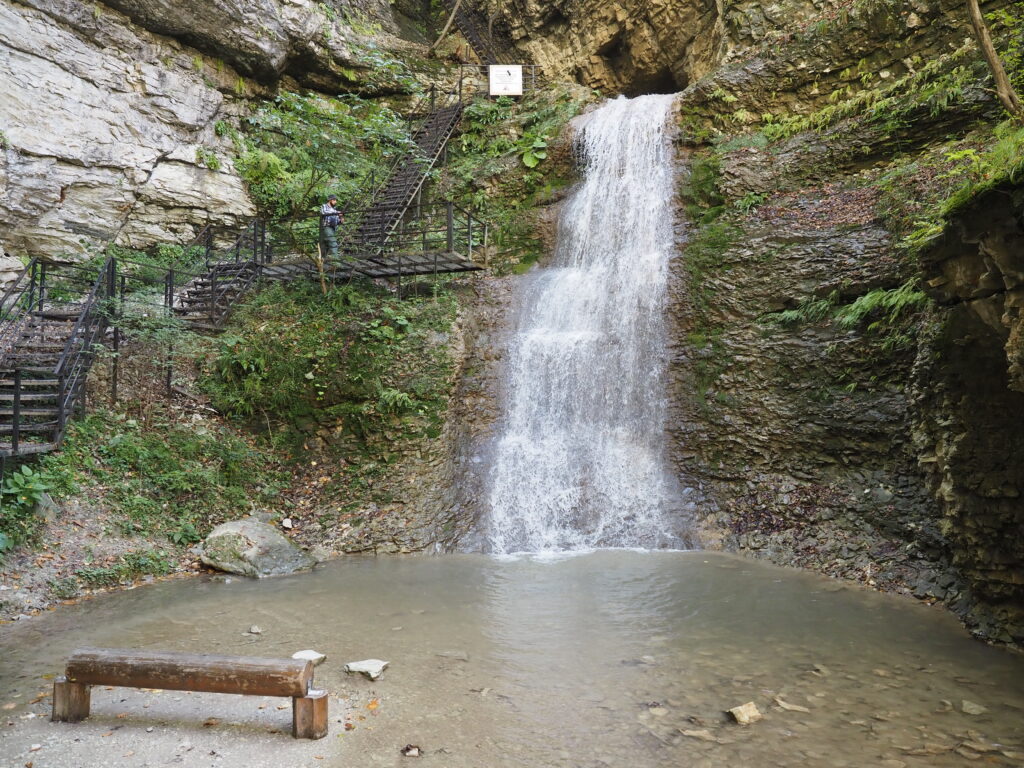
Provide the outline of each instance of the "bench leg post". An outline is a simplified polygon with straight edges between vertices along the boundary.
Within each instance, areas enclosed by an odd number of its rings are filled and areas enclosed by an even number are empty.
[[[52,714],[51,720],[57,722],[78,722],[88,717],[90,709],[90,685],[66,681],[66,677],[61,676],[55,679],[54,684]]]
[[[293,697],[293,734],[294,738],[318,739],[326,737],[328,733],[328,695],[326,691],[309,691],[306,697]]]

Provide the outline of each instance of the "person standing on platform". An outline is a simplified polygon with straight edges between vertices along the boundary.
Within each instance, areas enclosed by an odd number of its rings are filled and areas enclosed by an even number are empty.
[[[337,196],[332,194],[327,197],[326,202],[320,207],[320,217],[321,239],[329,258],[337,260],[338,250],[337,230],[343,220],[342,213],[336,208]]]

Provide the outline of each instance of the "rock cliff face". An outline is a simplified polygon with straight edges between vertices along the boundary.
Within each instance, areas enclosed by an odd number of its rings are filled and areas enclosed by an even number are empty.
[[[955,4],[918,3],[861,7],[844,20],[794,31],[790,37],[725,62],[680,95],[681,121],[699,158],[715,157],[716,186],[726,215],[691,232],[678,260],[672,392],[676,411],[671,427],[679,476],[704,492],[708,544],[739,548],[779,562],[797,564],[931,600],[946,600],[981,636],[1009,643],[1024,643],[1024,611],[1021,476],[1017,461],[1024,425],[1007,414],[1024,412],[1021,390],[1021,197],[1017,188],[998,189],[965,210],[918,264],[907,256],[899,223],[888,208],[918,195],[914,173],[949,162],[929,159],[927,147],[958,137],[983,135],[999,119]],[[888,297],[920,285],[937,304],[906,319],[875,312],[874,324],[838,323],[832,318],[869,295]],[[838,106],[863,86],[849,83],[861,71],[877,95],[900,76],[911,84],[881,112],[844,120]],[[951,77],[920,74],[923,64],[946,56],[962,67]],[[771,128],[779,115],[792,115],[800,127],[773,138]],[[886,174],[893,168],[909,169],[901,182]],[[935,92],[951,94],[939,105],[926,99]],[[683,169],[693,157],[684,147]]]
[[[367,34],[385,35],[396,25],[386,1],[349,2],[328,15],[311,0],[259,1],[238,3],[120,2],[86,4],[64,0],[0,0],[0,206],[0,246],[12,255],[61,257],[113,242],[139,249],[160,242],[185,242],[206,220],[228,224],[253,215],[254,209],[231,163],[231,145],[219,129],[247,113],[249,98],[264,97],[281,78],[334,92],[347,87],[353,68],[364,68],[358,52],[366,39],[351,30],[361,24]]]
[[[610,3],[597,0],[542,2],[535,0],[516,0],[501,5],[499,13],[512,38],[528,57],[544,67],[549,74],[570,78],[610,93],[628,93],[675,92],[703,76],[722,58],[729,47],[721,12],[721,3],[705,3],[700,0],[639,2],[632,0]]]

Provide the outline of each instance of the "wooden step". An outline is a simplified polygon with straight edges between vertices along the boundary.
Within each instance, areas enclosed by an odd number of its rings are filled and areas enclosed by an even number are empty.
[[[56,420],[50,422],[29,422],[19,424],[19,434],[41,434],[51,432],[59,426]],[[8,435],[13,434],[13,425],[6,423],[0,423],[0,434],[4,434]]]
[[[26,418],[40,417],[57,416],[58,410],[55,406],[51,408],[20,408],[19,415]],[[13,417],[14,413],[12,408],[0,408],[0,417]]]
[[[11,442],[0,442],[0,456],[8,457],[16,455],[30,455],[44,453],[52,451],[57,448],[57,444],[49,442],[31,442],[19,441],[18,450],[14,452]]]
[[[57,387],[59,384],[59,380],[54,378],[34,378],[22,377],[21,382],[22,388],[30,387],[34,388],[47,387]],[[4,378],[0,380],[0,388],[9,389],[13,389],[15,385],[14,378]],[[5,375],[10,377],[10,373],[8,370]],[[52,370],[47,371],[52,374]]]

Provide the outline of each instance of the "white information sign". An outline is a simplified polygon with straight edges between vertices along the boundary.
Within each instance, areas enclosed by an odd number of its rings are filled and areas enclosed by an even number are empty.
[[[489,92],[491,96],[523,96],[523,76],[522,65],[489,65]]]

